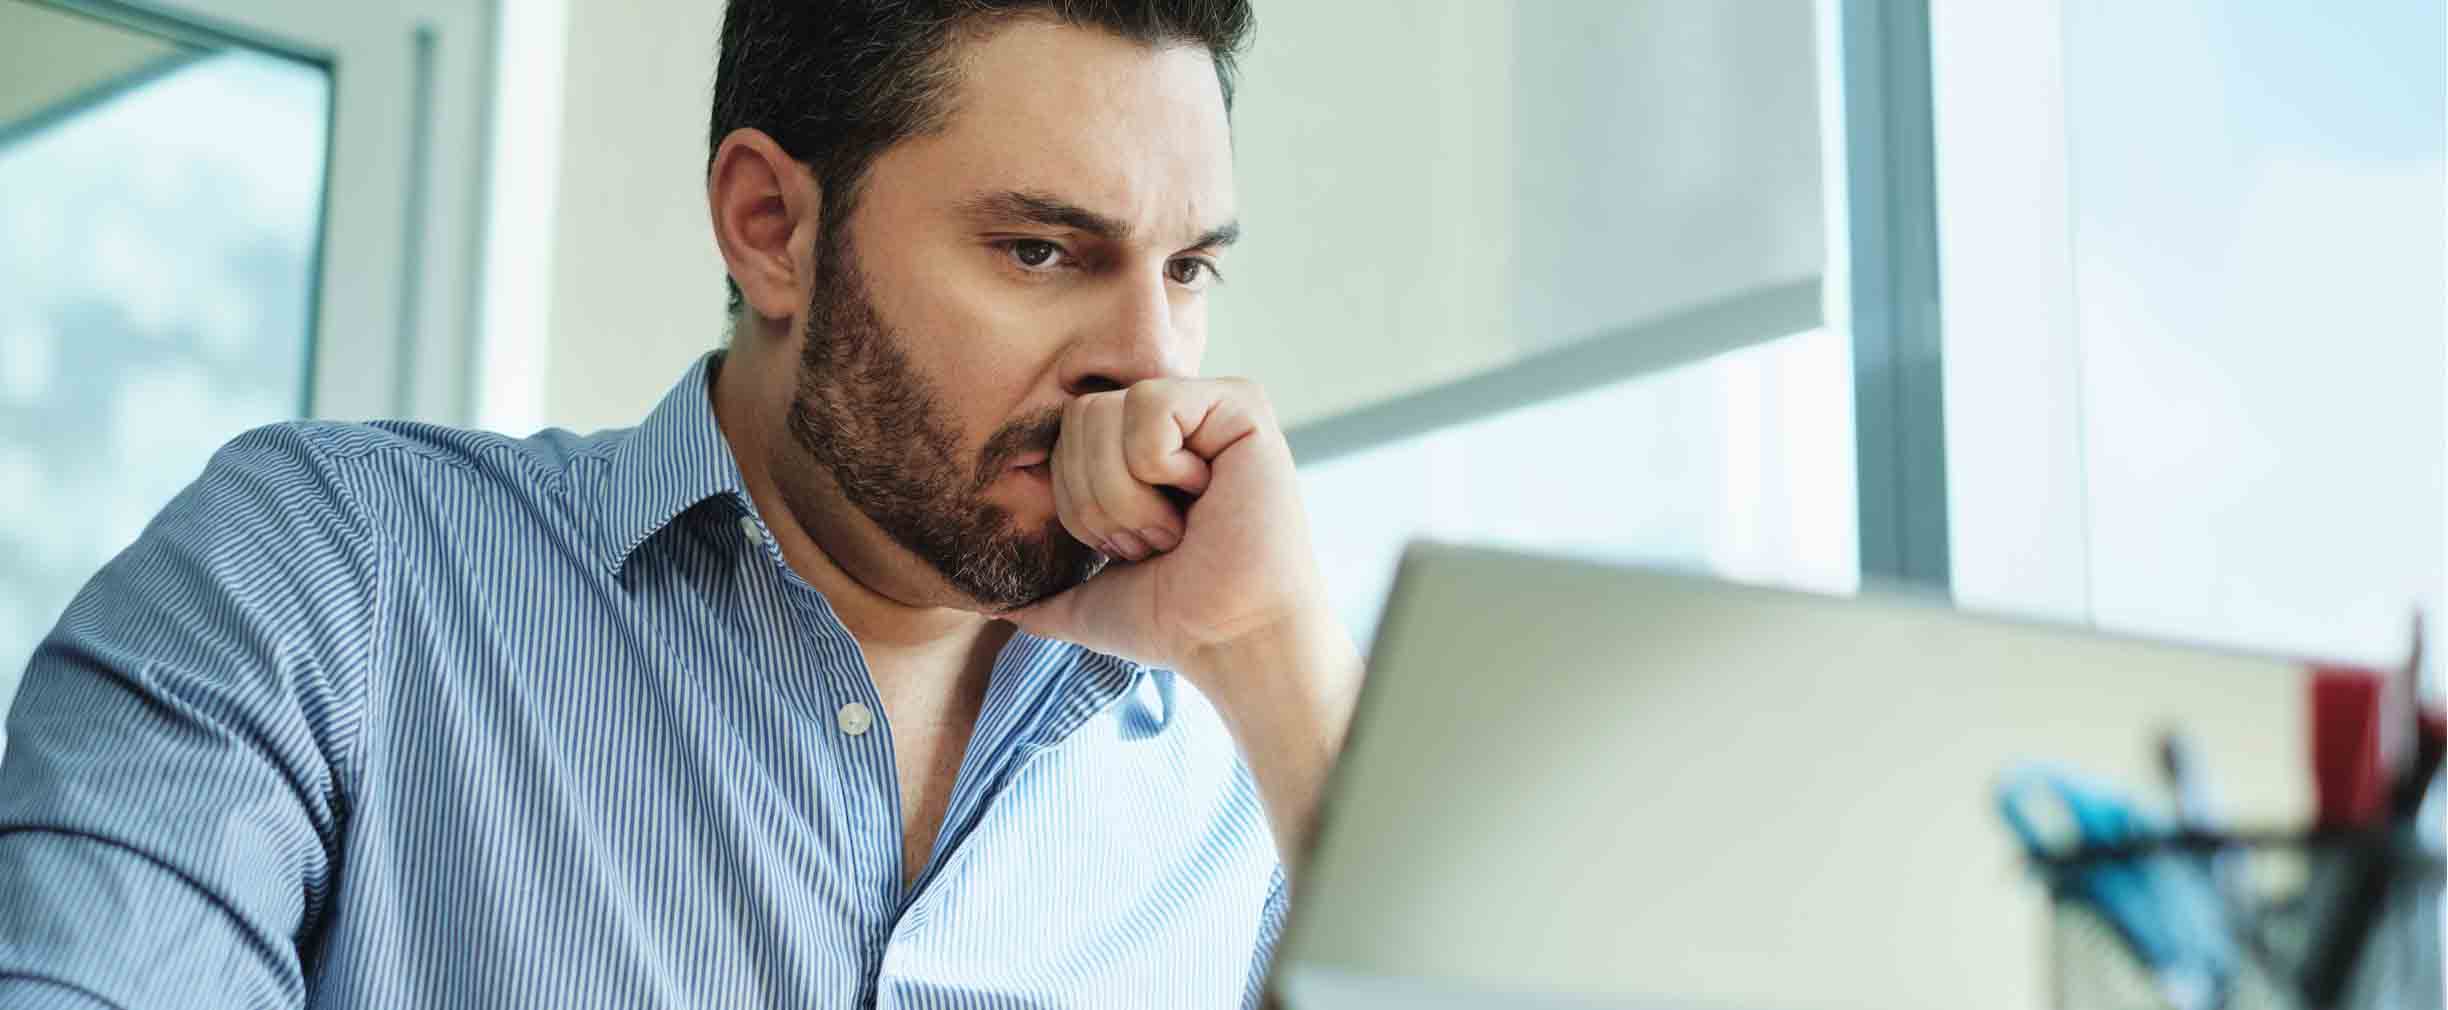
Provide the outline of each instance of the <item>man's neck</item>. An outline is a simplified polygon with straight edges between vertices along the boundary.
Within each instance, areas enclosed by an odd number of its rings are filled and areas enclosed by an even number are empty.
[[[907,602],[898,594],[863,581],[826,549],[805,523],[824,523],[837,530],[860,523],[863,517],[834,491],[826,505],[832,516],[802,516],[784,499],[768,463],[776,440],[789,437],[775,423],[782,409],[772,396],[788,397],[787,389],[759,389],[757,383],[775,377],[787,384],[790,368],[772,369],[726,368],[716,375],[712,395],[717,424],[732,451],[748,493],[792,571],[821,594],[873,664],[889,661],[894,668],[964,668],[981,643],[990,637],[997,648],[1010,634],[1009,626],[956,607]],[[879,534],[870,549],[882,555],[897,549]],[[865,567],[883,571],[891,564],[881,556]],[[725,356],[736,360],[740,352],[736,349]],[[735,346],[751,338],[743,336],[734,339]]]

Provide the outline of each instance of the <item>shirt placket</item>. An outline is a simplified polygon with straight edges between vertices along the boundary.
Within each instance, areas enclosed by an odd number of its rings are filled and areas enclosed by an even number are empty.
[[[751,546],[772,569],[798,614],[808,647],[814,651],[821,676],[813,678],[807,698],[815,710],[811,736],[832,756],[848,850],[844,855],[860,886],[858,934],[860,966],[856,1005],[867,1008],[876,1002],[878,977],[901,896],[901,873],[899,789],[887,719],[862,652],[819,593],[788,572],[754,514],[743,513],[738,521]]]
[[[877,980],[899,899],[901,870],[899,790],[889,732],[880,702],[863,661],[854,650],[846,660],[826,662],[825,690],[833,706],[831,725],[824,728],[841,760],[849,803],[846,812],[853,822],[854,861],[863,884],[859,1006],[874,1005]]]

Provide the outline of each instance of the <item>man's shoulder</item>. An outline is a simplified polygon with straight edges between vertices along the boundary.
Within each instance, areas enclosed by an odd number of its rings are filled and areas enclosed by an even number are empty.
[[[490,506],[505,500],[563,497],[576,482],[586,479],[631,429],[613,429],[585,435],[550,428],[522,438],[484,430],[405,421],[287,421],[252,429],[226,444],[207,468],[207,479],[238,471],[282,478],[272,486],[298,495],[336,498],[355,509],[379,515],[406,506],[422,510],[455,498],[462,506]]]

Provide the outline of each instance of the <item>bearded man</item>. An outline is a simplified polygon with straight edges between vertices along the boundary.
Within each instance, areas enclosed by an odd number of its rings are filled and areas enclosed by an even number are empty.
[[[285,423],[242,436],[79,596],[26,672],[0,769],[0,1004],[12,1007],[1189,1007],[1254,1002],[1288,895],[1284,856],[1298,849],[1358,686],[1357,654],[1325,606],[1282,429],[1254,384],[1198,377],[1209,300],[1236,232],[1229,121],[1233,56],[1251,26],[1244,0],[731,0],[722,27],[705,193],[732,289],[732,329],[635,429],[515,438],[415,424]]]

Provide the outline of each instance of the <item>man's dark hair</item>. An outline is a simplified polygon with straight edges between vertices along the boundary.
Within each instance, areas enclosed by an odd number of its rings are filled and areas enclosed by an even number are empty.
[[[823,232],[829,242],[855,206],[866,171],[877,157],[903,139],[941,128],[957,76],[951,58],[957,44],[1015,18],[1033,16],[1104,31],[1150,46],[1198,45],[1211,54],[1227,110],[1233,92],[1233,61],[1253,26],[1249,0],[728,0],[722,25],[709,137],[709,162],[725,136],[739,128],[766,132],[791,156],[810,165],[823,194]],[[741,308],[741,293],[732,281],[729,294],[733,314]]]

